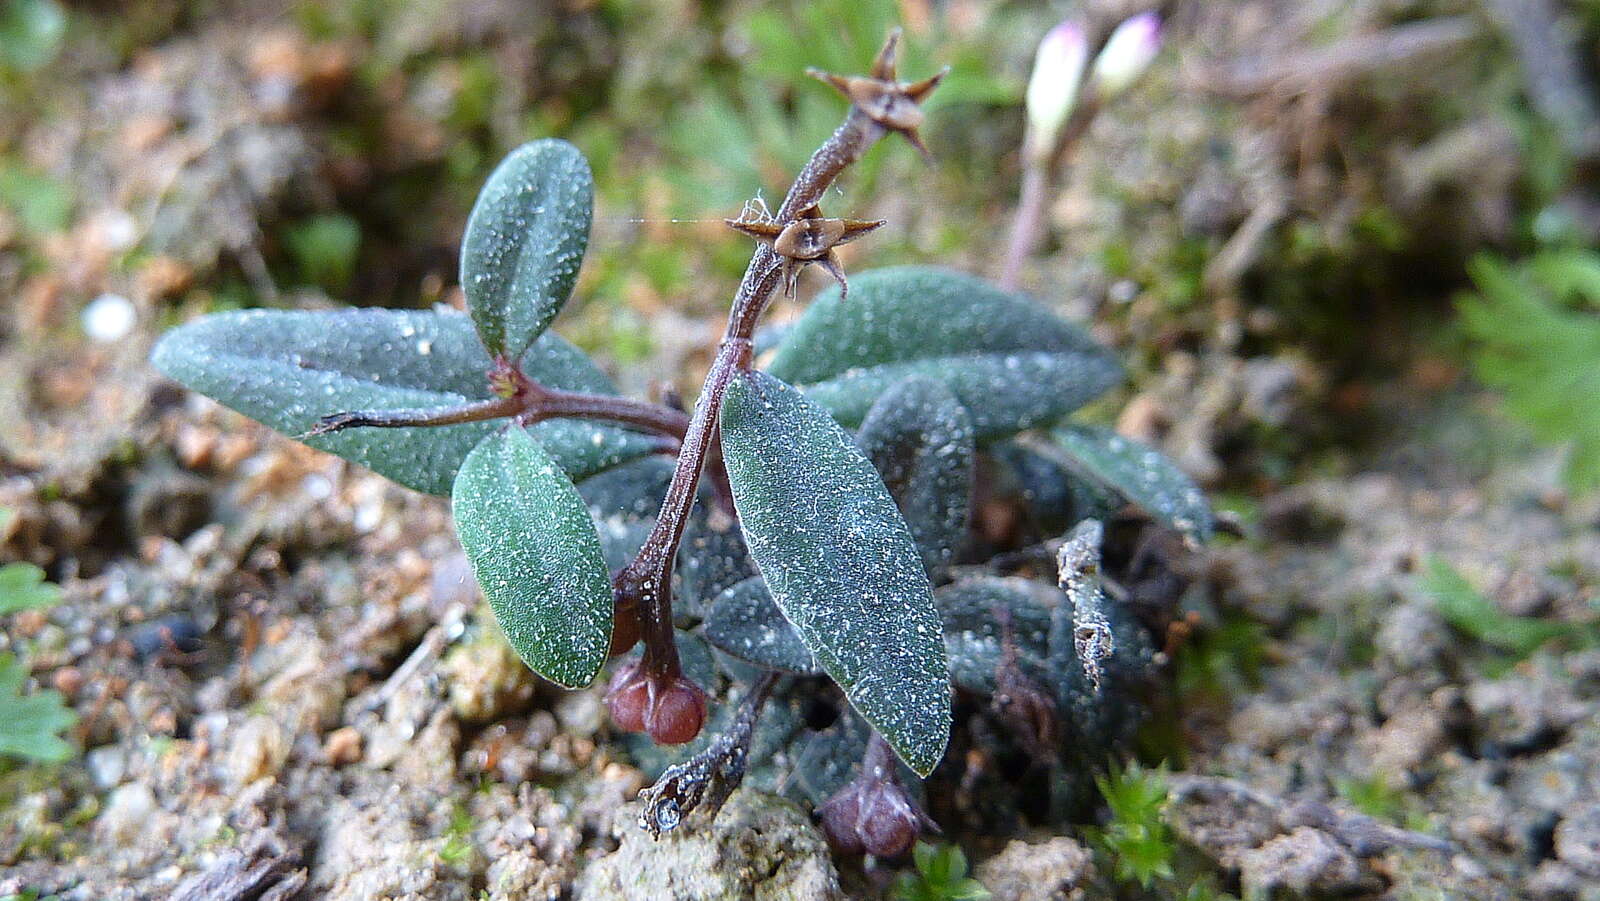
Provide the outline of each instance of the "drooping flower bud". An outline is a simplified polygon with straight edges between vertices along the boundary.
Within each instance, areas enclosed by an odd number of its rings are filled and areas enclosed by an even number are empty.
[[[1028,121],[1027,149],[1031,155],[1044,155],[1051,152],[1077,101],[1084,73],[1088,50],[1086,31],[1079,22],[1066,20],[1053,27],[1040,43],[1025,96]]]
[[[703,690],[682,676],[651,677],[636,659],[620,667],[611,680],[606,699],[613,722],[625,731],[646,732],[659,744],[681,744],[693,740],[701,730],[708,714]]]
[[[1109,99],[1130,87],[1146,71],[1159,50],[1161,41],[1160,20],[1155,12],[1147,11],[1127,19],[1115,29],[1093,64],[1090,78],[1092,87],[1101,99]]]
[[[819,809],[824,834],[838,853],[848,855],[867,853],[879,858],[898,858],[910,850],[921,831],[921,820],[904,788],[896,782],[876,782],[863,778],[849,784],[829,798]]]
[[[860,774],[821,805],[818,811],[824,835],[837,853],[848,855],[870,854],[880,858],[898,858],[910,851],[925,824],[932,825],[917,808],[896,774],[893,753],[880,736],[874,733],[869,743]]]

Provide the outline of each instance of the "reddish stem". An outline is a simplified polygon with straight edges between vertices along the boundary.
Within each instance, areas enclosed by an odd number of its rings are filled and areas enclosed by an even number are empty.
[[[781,258],[766,244],[757,247],[734,300],[725,332],[686,430],[674,475],[654,527],[635,558],[617,575],[616,588],[625,598],[637,598],[645,646],[643,665],[653,677],[672,677],[681,672],[672,626],[671,569],[693,502],[701,473],[709,456],[727,386],[738,372],[750,369],[753,353],[752,337],[758,320],[781,284]],[[888,132],[854,105],[841,125],[815,152],[794,181],[775,219],[785,223],[819,202],[836,177]]]

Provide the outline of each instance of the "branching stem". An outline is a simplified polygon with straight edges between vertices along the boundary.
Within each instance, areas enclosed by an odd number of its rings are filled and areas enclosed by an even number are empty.
[[[753,356],[752,339],[758,320],[781,285],[782,260],[769,245],[758,245],[735,297],[724,334],[685,432],[677,466],[655,525],[635,558],[616,577],[618,594],[639,600],[645,645],[644,666],[653,676],[677,676],[680,666],[672,631],[671,567],[688,518],[728,385],[736,374],[750,368]],[[820,201],[833,180],[889,131],[853,105],[842,124],[815,152],[797,176],[775,219],[785,224]]]
[[[531,380],[519,372],[509,373],[514,392],[507,396],[446,407],[400,410],[343,412],[323,417],[305,436],[315,437],[357,427],[397,428],[441,426],[515,417],[527,425],[555,418],[572,417],[605,420],[680,440],[688,427],[689,417],[681,411],[665,406],[613,395],[585,393],[547,387]]]

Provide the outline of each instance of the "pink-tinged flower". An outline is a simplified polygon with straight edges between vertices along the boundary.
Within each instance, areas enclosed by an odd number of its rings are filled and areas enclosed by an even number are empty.
[[[1161,41],[1161,22],[1155,12],[1147,11],[1127,19],[1115,29],[1093,64],[1090,81],[1101,98],[1109,98],[1127,89],[1146,71],[1159,50]]]
[[[1073,20],[1066,20],[1053,27],[1040,43],[1026,93],[1026,108],[1029,128],[1028,145],[1037,153],[1047,153],[1053,148],[1060,131],[1067,121],[1078,99],[1088,55],[1087,35],[1081,24]]]

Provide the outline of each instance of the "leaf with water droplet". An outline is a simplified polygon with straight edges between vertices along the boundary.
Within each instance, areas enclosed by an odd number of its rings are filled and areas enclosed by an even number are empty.
[[[798,385],[848,427],[860,423],[877,397],[906,377],[921,376],[943,382],[967,408],[980,438],[990,438],[1055,421],[1119,382],[1122,370],[1111,355],[1084,332],[1029,299],[957,271],[935,267],[909,266],[868,271],[852,277],[848,302],[835,287],[823,291],[781,341],[769,368],[773,375]]]
[[[1148,446],[1120,435],[1108,428],[1085,425],[1067,425],[1052,431],[1053,442],[1066,456],[1065,463],[1089,477],[1095,479],[1143,509],[1157,520],[1192,540],[1208,541],[1214,532],[1215,519],[1204,494],[1191,478],[1166,457]]]
[[[725,460],[746,541],[773,598],[824,670],[842,687],[851,702],[915,771],[929,773],[945,751],[951,719],[948,673],[939,623],[927,577],[911,533],[873,466],[831,417],[792,387],[760,371],[737,374],[727,389],[721,416]]]
[[[705,637],[715,647],[739,659],[773,669],[804,674],[819,672],[812,654],[773,600],[761,576],[754,576],[728,588],[716,597],[709,606],[704,626]]]
[[[567,688],[589,685],[606,660],[612,627],[613,597],[610,577],[589,512],[576,488],[545,450],[523,429],[512,427],[491,434],[469,454],[458,472],[452,496],[452,510],[459,539],[479,583],[512,647],[529,667],[542,676]]]
[[[972,486],[976,438],[971,419],[956,397],[941,383],[928,377],[904,380],[881,395],[866,415],[855,439],[879,473],[906,520],[930,575],[949,567],[966,534]]]
[[[472,318],[489,353],[516,358],[547,328],[571,294],[587,245],[593,208],[593,176],[581,151],[563,140],[547,139],[526,143],[509,154],[488,178],[469,217],[461,248],[460,280]]]
[[[1108,519],[1127,504],[1122,498],[1096,481],[1078,474],[1059,460],[1060,452],[1047,456],[1014,440],[997,441],[985,449],[991,465],[986,471],[990,477],[988,488],[995,500],[1018,507],[1025,517],[1027,541],[1040,542],[1059,535],[1084,518]]]
[[[1014,577],[980,576],[960,580],[939,588],[934,594],[944,628],[953,682],[966,689],[985,694],[995,691],[997,673],[1005,652],[1009,620],[1009,636],[1023,671],[1035,676],[1047,672],[1048,642],[1053,608],[1065,600],[1052,586]]]
[[[491,398],[485,376],[491,365],[466,315],[451,311],[353,309],[322,312],[265,310],[234,311],[206,316],[168,332],[152,352],[152,364],[171,378],[285,434],[298,438],[326,415],[354,411],[388,411],[449,407]],[[353,428],[304,440],[306,444],[368,467],[406,486],[429,494],[448,495],[460,462],[498,424],[479,422],[446,426],[384,429]],[[647,435],[586,420],[559,419],[537,424],[529,430],[570,475],[577,479],[651,452],[658,445]],[[586,355],[553,333],[544,333],[522,357],[523,371],[546,386],[593,393],[613,393],[613,386]]]

